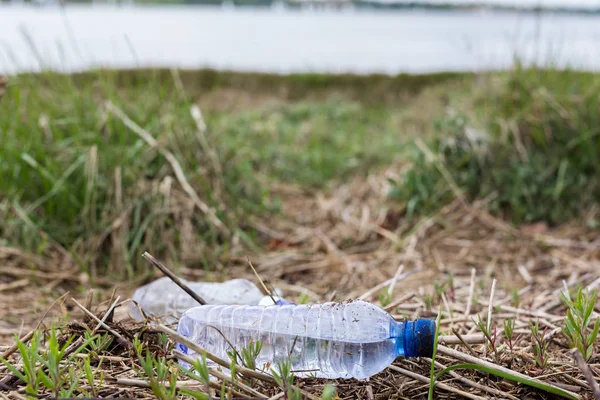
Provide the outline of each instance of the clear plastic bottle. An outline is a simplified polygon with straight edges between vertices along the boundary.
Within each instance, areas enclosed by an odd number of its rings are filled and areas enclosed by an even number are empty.
[[[299,377],[315,376],[321,378],[367,378],[385,369],[399,356],[410,357],[432,356],[435,321],[427,320],[397,322],[384,310],[371,303],[358,300],[340,303],[331,302],[317,305],[243,306],[201,306],[192,308],[183,314],[178,325],[179,333],[208,351],[224,359],[228,359],[227,353],[231,348],[223,336],[239,351],[253,342],[261,341],[262,349],[256,361],[258,367],[275,366],[279,360],[291,359],[293,369]],[[182,344],[177,344],[177,349],[193,358],[199,356]]]
[[[137,289],[131,298],[138,303],[145,313],[157,316],[173,316],[166,321],[173,321],[184,312],[198,304],[193,298],[167,277],[163,277]],[[265,298],[258,287],[250,281],[245,279],[234,279],[224,282],[196,282],[182,281],[191,289],[203,298],[209,304],[227,304],[231,305],[250,304],[257,304]],[[130,317],[139,321],[143,318],[136,304],[131,304],[129,308]]]

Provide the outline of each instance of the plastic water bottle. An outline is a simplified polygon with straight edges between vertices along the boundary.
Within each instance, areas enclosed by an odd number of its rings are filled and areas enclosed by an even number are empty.
[[[166,321],[173,321],[188,309],[199,305],[192,297],[167,277],[163,277],[137,289],[131,298],[138,303],[145,313],[157,316],[172,316]],[[218,304],[238,305],[242,304],[255,305],[267,301],[258,287],[250,281],[245,279],[234,279],[224,282],[191,282],[183,280],[184,283],[211,305]],[[137,306],[131,304],[129,308],[130,317],[138,321],[143,319]],[[269,297],[270,305],[274,302]]]
[[[228,360],[227,352],[232,350],[223,336],[239,351],[254,342],[262,342],[262,349],[255,362],[259,368],[271,366],[275,367],[280,360],[290,359],[296,376],[326,378],[367,378],[383,370],[398,357],[431,357],[436,323],[431,320],[423,320],[397,322],[386,311],[371,303],[358,300],[340,303],[332,302],[314,305],[250,306],[236,306],[210,305],[194,307],[183,314],[179,320],[178,332],[207,351]],[[176,349],[193,358],[200,356],[195,352],[179,342]]]

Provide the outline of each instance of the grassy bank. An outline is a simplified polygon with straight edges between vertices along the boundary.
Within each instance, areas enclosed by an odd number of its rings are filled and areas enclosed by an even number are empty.
[[[594,227],[598,225],[596,210],[600,197],[600,129],[598,125],[600,77],[594,74],[568,71],[540,71],[517,67],[515,71],[497,76],[487,83],[487,91],[474,96],[472,109],[458,109],[436,122],[438,135],[426,144],[422,143],[414,154],[412,167],[396,186],[395,193],[407,206],[410,212],[430,214],[457,197],[471,202],[484,198],[491,212],[516,224],[541,222],[556,225],[583,217],[587,226]]]
[[[270,189],[275,183],[296,184],[308,189],[326,187],[329,182],[368,173],[372,168],[391,163],[404,153],[409,136],[403,130],[404,120],[413,126],[426,125],[430,110],[411,109],[411,101],[426,89],[462,78],[454,74],[418,76],[340,76],[306,75],[277,76],[206,71],[103,71],[73,75],[46,74],[11,76],[0,106],[0,129],[3,145],[0,151],[0,236],[5,243],[39,255],[58,247],[70,253],[83,270],[109,269],[110,273],[133,275],[143,248],[176,262],[192,252],[202,255],[186,261],[205,266],[221,265],[234,237],[248,245],[261,242],[250,222],[250,216],[277,212],[279,202]],[[189,196],[165,153],[169,152],[198,198],[215,212],[213,217],[207,216]],[[158,141],[156,146],[151,145],[123,121],[129,120]],[[203,115],[194,117],[190,107],[198,104]],[[226,229],[218,227],[217,218]]]
[[[292,185],[307,190],[322,189],[397,162],[410,165],[394,183],[391,194],[407,218],[434,213],[457,197],[470,202],[485,198],[491,212],[516,223],[544,222],[556,224],[587,215],[588,226],[596,226],[594,211],[599,198],[599,143],[597,127],[599,76],[585,73],[517,69],[513,71],[483,76],[444,74],[417,76],[331,76],[314,74],[283,76],[208,71],[102,71],[72,75],[23,75],[10,78],[0,107],[0,132],[3,143],[0,153],[0,233],[3,243],[38,255],[60,249],[88,272],[102,271],[132,277],[144,249],[171,261],[210,269],[226,267],[234,242],[247,252],[261,245],[264,239],[255,228],[255,217],[277,215],[281,202],[273,186]]]

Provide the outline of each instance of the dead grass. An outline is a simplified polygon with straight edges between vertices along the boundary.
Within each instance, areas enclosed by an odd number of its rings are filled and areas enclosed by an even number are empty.
[[[598,289],[600,285],[600,243],[594,231],[570,225],[553,228],[538,224],[516,229],[489,215],[482,204],[463,205],[457,200],[434,215],[415,224],[404,219],[402,209],[387,200],[387,176],[398,167],[346,183],[330,193],[309,194],[294,186],[283,185],[274,189],[283,199],[283,215],[279,218],[252,222],[267,242],[267,248],[253,260],[261,277],[295,300],[305,293],[313,302],[362,297],[377,303],[379,293],[388,288],[400,265],[403,269],[386,309],[397,318],[434,317],[441,308],[441,335],[455,337],[441,346],[436,361],[436,371],[472,356],[564,389],[583,399],[592,399],[592,393],[561,332],[566,311],[558,296],[564,285],[574,289],[577,285]],[[53,259],[40,259],[10,248],[1,248],[2,273],[0,293],[3,304],[0,331],[3,345],[12,345],[6,334],[14,332],[26,333],[38,323],[43,312],[58,295],[85,282],[65,255],[57,251]],[[340,399],[427,398],[430,360],[426,359],[399,360],[388,369],[366,381],[341,380],[333,382]],[[102,354],[85,353],[79,357],[93,357],[93,364],[104,358],[98,369],[106,376],[97,395],[142,398],[154,398],[138,361],[124,341],[119,341]],[[458,370],[442,377],[435,390],[436,398],[471,398],[548,399],[550,395],[535,389],[471,370]],[[147,349],[164,352],[168,359],[174,354],[162,346],[157,332],[129,320],[124,307],[118,307],[107,324],[131,343],[138,336]],[[232,277],[253,277],[244,257],[239,256],[228,270],[215,273],[181,267],[176,269],[179,275],[191,279],[224,279]],[[80,335],[95,325],[68,301],[53,308],[44,321],[69,316],[68,331]],[[124,300],[141,281],[112,290],[98,291],[90,309],[101,318],[117,294]],[[546,333],[548,360],[544,370],[536,363],[529,324],[536,322]],[[478,315],[488,322],[496,335],[495,352],[481,340],[481,333],[472,321]],[[306,398],[319,397],[327,381],[307,379],[295,382]],[[0,366],[0,379],[13,389],[1,394],[8,398],[20,398],[24,389],[11,380],[6,368]],[[281,390],[271,383],[253,379],[245,381],[266,397],[278,395]],[[600,343],[596,343],[593,357],[588,362],[590,372],[597,381],[600,377]],[[509,317],[515,320],[515,326],[511,346],[503,332],[503,324]],[[73,292],[83,305],[87,294]],[[178,376],[178,385],[189,385],[190,381]],[[14,353],[9,359],[18,366],[19,360]],[[461,343],[457,336],[470,338],[468,343]]]

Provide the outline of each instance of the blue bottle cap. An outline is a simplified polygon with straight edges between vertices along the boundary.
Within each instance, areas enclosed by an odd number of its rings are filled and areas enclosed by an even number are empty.
[[[405,322],[404,339],[404,345],[405,357],[432,357],[433,353],[434,338],[436,329],[436,325],[434,320],[422,319]]]

